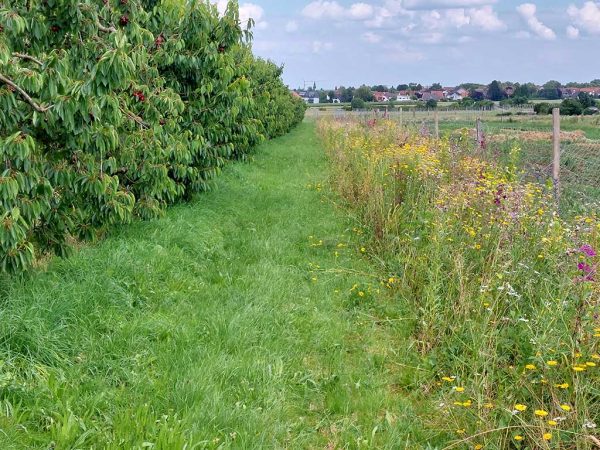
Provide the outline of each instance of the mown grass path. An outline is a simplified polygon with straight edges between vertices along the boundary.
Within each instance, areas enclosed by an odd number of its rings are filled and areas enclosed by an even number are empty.
[[[327,180],[327,162],[310,123],[304,124],[287,136],[262,145],[251,164],[231,164],[213,192],[198,197],[193,203],[172,208],[162,220],[126,226],[98,245],[82,248],[73,258],[53,261],[48,269],[18,281],[0,278],[0,448],[57,448],[168,449],[199,448],[413,448],[422,438],[407,395],[417,377],[403,369],[411,349],[402,348],[402,315],[382,291],[366,258],[361,255],[360,236],[354,233],[344,211],[337,210],[317,185]]]

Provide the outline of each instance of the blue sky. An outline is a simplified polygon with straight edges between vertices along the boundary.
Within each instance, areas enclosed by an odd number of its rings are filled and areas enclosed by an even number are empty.
[[[551,79],[563,81],[587,81],[600,77],[600,0],[594,0],[373,0],[240,0],[241,17],[253,16],[256,21],[254,48],[255,53],[285,66],[284,80],[292,87],[302,87],[305,81],[316,81],[319,87],[359,85],[363,83],[395,85],[415,81],[427,84],[440,81],[445,85],[455,85],[462,82],[477,82],[488,83],[492,80],[544,82]]]

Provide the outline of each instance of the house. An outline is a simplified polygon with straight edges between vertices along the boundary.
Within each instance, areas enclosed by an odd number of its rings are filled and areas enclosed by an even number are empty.
[[[411,97],[410,95],[398,94],[396,100],[396,101],[403,102],[407,102],[411,101]]]
[[[340,104],[341,102],[342,101],[338,98],[334,98],[332,101],[332,103],[336,104]]]
[[[444,99],[445,98],[444,93],[443,91],[431,91],[429,92],[424,92],[421,98],[423,101],[427,101],[431,100],[440,101]]]
[[[600,97],[600,87],[591,87],[587,88],[582,88],[581,87],[580,92],[586,93],[593,97]]]
[[[600,97],[600,87],[590,87],[586,88],[561,88],[562,96],[564,98],[577,98],[580,93],[585,93],[593,97]]]
[[[307,91],[301,90],[295,92],[308,104],[319,104],[319,93],[316,91]]]
[[[381,92],[373,92],[373,97],[375,102],[386,102],[390,101],[390,99],[391,95],[389,93]]]
[[[454,92],[446,96],[447,99],[453,101],[459,101],[463,100],[464,97],[458,93],[456,92]]]
[[[468,96],[469,96],[469,91],[463,88],[460,88],[455,91],[456,93],[464,98]]]

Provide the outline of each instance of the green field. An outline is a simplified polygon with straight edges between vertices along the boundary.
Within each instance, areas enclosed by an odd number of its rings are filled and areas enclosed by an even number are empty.
[[[328,175],[326,161],[311,124],[305,124],[287,136],[263,145],[252,162],[229,165],[214,191],[196,198],[193,203],[171,208],[163,219],[116,229],[104,242],[83,247],[71,259],[46,261],[39,269],[19,278],[0,278],[0,408],[0,449],[113,449],[254,448],[416,448],[408,444],[432,440],[415,418],[414,404],[405,389],[418,384],[424,369],[413,369],[415,355],[404,341],[406,319],[400,307],[378,289],[377,271],[361,254],[361,236],[353,231],[354,225],[319,187]]]

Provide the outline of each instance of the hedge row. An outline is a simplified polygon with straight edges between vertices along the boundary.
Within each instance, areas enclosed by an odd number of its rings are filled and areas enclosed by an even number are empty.
[[[136,217],[147,219],[160,215],[166,206],[205,189],[227,160],[242,157],[264,139],[284,134],[304,118],[305,105],[292,97],[281,79],[281,68],[251,55],[251,24],[240,26],[237,3],[231,1],[224,16],[207,0],[49,0],[0,2],[0,271],[16,272],[28,269],[41,253],[67,254],[71,240],[94,239],[110,225],[129,222]]]

